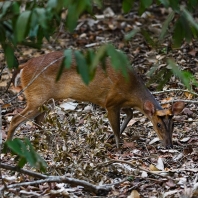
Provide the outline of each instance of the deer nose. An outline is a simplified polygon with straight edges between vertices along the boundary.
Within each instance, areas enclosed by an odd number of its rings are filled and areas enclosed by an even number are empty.
[[[172,144],[168,144],[167,146],[166,144],[166,149],[172,149],[173,147],[173,145]]]

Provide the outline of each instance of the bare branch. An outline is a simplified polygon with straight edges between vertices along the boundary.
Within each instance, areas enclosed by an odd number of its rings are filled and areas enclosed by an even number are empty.
[[[175,99],[177,100],[172,100],[160,103],[161,104],[167,104],[169,103],[180,102],[178,101],[186,103],[191,103],[198,104],[198,101],[193,100],[189,100]]]
[[[15,171],[26,174],[27,175],[31,176],[35,178],[43,179],[49,177],[46,175],[35,172],[23,169],[16,166],[12,166],[7,164],[1,163],[0,164],[0,168],[2,168],[8,170]]]
[[[43,178],[44,179],[28,182],[23,182],[15,184],[7,185],[6,188],[14,188],[22,186],[35,185],[41,184],[47,182],[69,183],[69,184],[74,185],[79,185],[84,187],[84,190],[95,193],[95,194],[100,195],[106,195],[111,189],[114,184],[97,186],[90,183],[86,181],[73,178],[71,178],[64,176],[48,176],[34,172],[22,169],[20,169],[17,167],[12,166],[5,164],[0,164],[0,167],[9,170],[13,170],[19,172],[24,173],[31,176],[39,178]],[[0,189],[2,190],[6,187],[4,187]]]
[[[152,92],[152,94],[158,94],[170,92],[175,92],[179,91],[183,92],[187,92],[196,96],[198,96],[198,94],[189,90],[177,89],[167,89],[169,90],[165,90],[156,92]]]

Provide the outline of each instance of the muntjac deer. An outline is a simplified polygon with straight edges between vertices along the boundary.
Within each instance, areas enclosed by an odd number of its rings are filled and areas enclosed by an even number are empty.
[[[27,106],[21,113],[14,116],[11,122],[7,137],[7,140],[12,139],[15,130],[21,123],[33,118],[39,117],[39,107],[45,102],[52,98],[56,100],[69,98],[80,101],[87,101],[101,106],[107,110],[108,114],[108,118],[114,133],[117,147],[119,148],[120,144],[120,134],[122,133],[133,116],[133,112],[131,108],[135,108],[147,116],[152,123],[155,130],[159,137],[163,142],[165,147],[169,148],[173,147],[172,140],[173,124],[172,117],[178,114],[184,109],[184,102],[175,102],[170,109],[163,109],[145,86],[141,79],[132,69],[128,69],[128,80],[125,79],[120,72],[116,72],[111,66],[109,60],[107,61],[106,72],[98,65],[95,76],[88,86],[84,84],[80,76],[76,70],[76,63],[74,59],[70,69],[65,69],[62,74],[60,80],[56,82],[56,77],[63,58],[63,52],[53,52],[42,56],[30,59],[29,61],[19,67],[21,70],[21,82],[27,101]],[[120,112],[121,108],[127,115],[120,129]]]

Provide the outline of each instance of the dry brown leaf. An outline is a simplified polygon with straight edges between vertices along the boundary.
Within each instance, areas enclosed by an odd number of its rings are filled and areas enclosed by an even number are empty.
[[[193,152],[193,150],[192,146],[188,145],[189,146],[185,147],[183,151],[184,155],[187,155]]]
[[[193,98],[193,94],[192,94],[188,92],[184,92],[184,96],[185,95],[188,100],[189,98],[189,100]]]
[[[184,114],[188,115],[192,115],[194,113],[188,108],[184,108],[183,111]]]
[[[131,126],[137,122],[137,120],[135,119],[131,119],[129,123],[128,122],[127,126]]]
[[[2,139],[6,139],[7,138],[7,134],[6,134],[5,130],[1,130],[2,135]]]
[[[4,104],[3,100],[1,98],[0,100],[0,104]]]
[[[135,147],[135,143],[133,142],[124,142],[123,144],[123,148],[134,148]]]
[[[157,167],[151,164],[150,163],[149,170],[152,171],[160,171]]]
[[[187,53],[190,54],[190,55],[195,57],[198,51],[197,49],[193,49],[189,52]]]
[[[164,99],[160,102],[164,103],[169,102],[175,99],[173,97],[169,97]],[[169,108],[170,106],[170,104],[166,103],[168,104],[163,104],[162,107],[165,108]]]
[[[133,190],[129,196],[126,198],[140,198],[140,195],[137,190]]]
[[[175,187],[177,185],[172,181],[174,180],[168,180],[166,183],[167,186],[171,188]]]

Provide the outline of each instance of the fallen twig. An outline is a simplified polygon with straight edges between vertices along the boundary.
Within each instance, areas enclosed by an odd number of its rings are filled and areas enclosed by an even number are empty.
[[[194,92],[189,90],[177,89],[170,89],[161,91],[151,92],[154,94],[166,93],[169,92],[174,92],[178,91],[191,93],[192,94],[196,96],[198,96],[198,94]]]
[[[152,92],[152,94],[158,94],[170,92],[177,92],[175,91],[187,92],[193,95],[198,96],[198,94],[194,92],[189,90],[177,89],[167,89],[169,90],[165,90],[156,92]],[[198,101],[192,100],[187,100],[177,99],[173,99],[175,100],[165,101],[167,102],[163,102],[160,104],[165,104],[181,101],[187,103],[193,103],[197,104],[198,102]]]
[[[9,189],[10,188],[14,188],[22,186],[35,185],[47,182],[70,183],[69,184],[78,186],[79,185],[83,187],[87,191],[94,193],[98,195],[105,195],[111,190],[113,185],[116,185],[114,184],[105,185],[97,186],[92,184],[86,181],[73,178],[71,178],[64,176],[48,176],[38,173],[31,171],[26,170],[16,167],[1,163],[0,166],[2,168],[19,172],[32,176],[33,177],[42,178],[44,179],[28,182],[23,182],[15,184],[8,185],[1,188],[0,190],[4,190],[5,188]]]
[[[168,174],[168,173],[185,171],[189,172],[193,172],[197,173],[198,172],[198,168],[188,169],[174,169],[166,171],[162,170],[163,171],[151,171],[140,167],[135,165],[128,161],[120,160],[112,160],[111,158],[111,160],[105,163],[103,163],[103,165],[107,165],[115,163],[124,163],[129,165],[142,171],[144,171],[148,173],[156,175],[162,177],[169,179],[171,179],[167,176],[165,175],[161,175],[164,173]],[[102,164],[99,164],[97,165],[102,166]]]
[[[106,185],[98,186],[97,186],[90,183],[86,181],[82,180],[75,179],[73,178],[69,178],[65,176],[49,176],[48,178],[34,181],[28,182],[23,182],[15,184],[7,185],[7,188],[14,188],[22,186],[36,185],[48,182],[68,183],[72,185],[78,185],[83,186],[85,190],[96,194],[99,195],[106,195],[111,189],[112,188]]]
[[[0,164],[0,168],[2,168],[8,170],[15,171],[26,174],[27,175],[31,176],[35,178],[44,179],[48,177],[47,175],[42,174],[28,170],[23,169],[16,166],[12,166],[7,164],[1,163]]]
[[[144,171],[148,173],[156,175],[160,177],[163,177],[169,179],[169,177],[168,176],[159,174],[158,171],[150,171],[148,170],[135,165],[128,161],[120,160],[111,160],[112,163],[124,163],[129,165],[142,171]],[[163,173],[167,173],[169,172],[163,171]]]
[[[180,101],[186,103],[193,103],[197,104],[198,102],[198,101],[192,100],[186,100],[178,99],[176,100],[172,100],[160,103],[161,104],[166,104],[175,102],[179,102]]]

